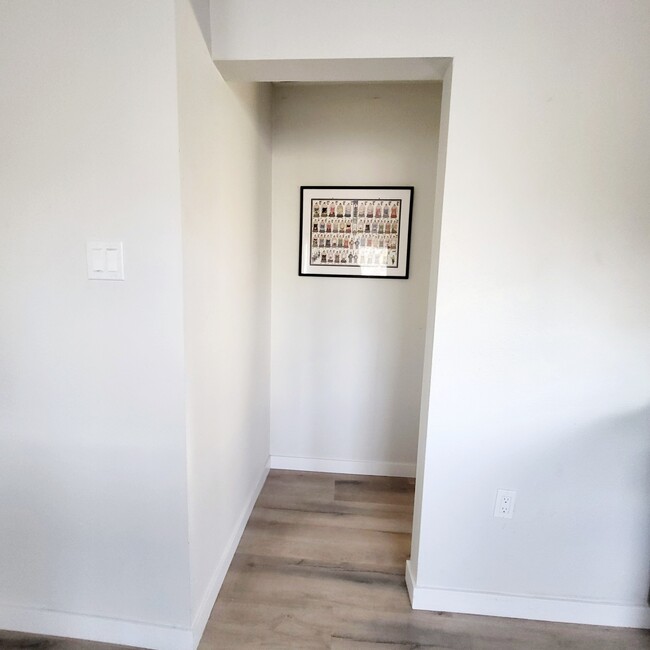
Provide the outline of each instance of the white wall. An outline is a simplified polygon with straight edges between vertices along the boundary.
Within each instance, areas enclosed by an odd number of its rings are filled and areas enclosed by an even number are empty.
[[[273,97],[273,208],[272,407],[271,450],[276,466],[330,468],[311,459],[334,459],[362,463],[344,466],[378,472],[412,473],[416,455],[433,206],[440,84],[412,84],[276,85]],[[415,185],[410,270],[409,280],[298,277],[300,185]]]
[[[199,0],[155,3],[62,1],[56,4],[15,0],[0,5],[0,148],[1,152],[0,321],[0,521],[0,627],[171,650],[186,650],[197,642],[266,471],[269,447],[270,247],[270,88],[252,84],[227,86],[214,68],[200,26],[206,15]],[[86,279],[85,243],[90,239],[125,242],[126,281],[92,282]]]
[[[182,203],[184,292],[187,377],[188,474],[190,505],[190,540],[192,575],[192,606],[195,636],[199,637],[264,476],[269,453],[270,327],[270,261],[271,239],[270,194],[270,87],[259,84],[225,84],[212,62],[189,1],[177,0],[180,149]]]
[[[9,0],[0,4],[0,419],[0,628],[23,628],[65,634],[93,634],[117,640],[137,640],[140,629],[189,626],[189,572],[183,392],[182,291],[173,2],[161,3]],[[87,239],[123,240],[127,279],[123,282],[87,281],[85,251]]]
[[[453,56],[454,60],[430,399],[423,473],[418,480],[422,501],[418,556],[413,558],[415,586],[426,606],[487,613],[495,602],[504,614],[581,619],[568,599],[584,603],[582,621],[650,625],[647,606],[650,547],[649,491],[650,319],[649,125],[650,5],[630,0],[561,2],[475,3],[444,0],[395,3],[388,0],[280,2],[213,0],[213,48],[217,58],[249,59]],[[515,519],[508,522],[491,517],[496,487],[518,490]],[[554,612],[544,611],[544,601],[520,601],[510,595],[548,598]],[[371,38],[363,23],[372,14],[373,33],[388,36]],[[604,610],[598,603],[616,603],[623,607]],[[482,593],[508,594],[499,601]]]

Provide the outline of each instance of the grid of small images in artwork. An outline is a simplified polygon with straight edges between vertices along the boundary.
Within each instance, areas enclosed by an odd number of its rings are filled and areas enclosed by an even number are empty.
[[[311,265],[361,267],[366,266],[396,268],[398,263],[401,200],[391,200],[313,199],[311,203]]]

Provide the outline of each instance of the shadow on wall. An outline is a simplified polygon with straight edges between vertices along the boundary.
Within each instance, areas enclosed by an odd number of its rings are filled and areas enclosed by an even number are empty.
[[[194,14],[209,53],[211,54],[211,38],[210,15],[210,0],[189,0]]]

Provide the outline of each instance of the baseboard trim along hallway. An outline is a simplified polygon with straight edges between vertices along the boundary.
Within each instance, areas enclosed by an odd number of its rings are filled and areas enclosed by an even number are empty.
[[[215,568],[207,590],[190,629],[185,629],[118,619],[114,619],[41,609],[15,607],[0,604],[0,629],[41,635],[79,639],[154,650],[195,650],[198,646],[209,617],[249,518],[269,472],[268,459],[251,493],[228,542]]]
[[[91,616],[48,610],[0,605],[0,629],[50,636],[72,638],[156,650],[194,650],[193,636],[191,630],[159,625],[154,625],[132,621]]]
[[[406,463],[382,461],[362,461],[316,458],[271,455],[270,459],[271,469],[275,469],[332,473],[400,477],[411,478],[415,477],[416,463]]]
[[[247,524],[256,502],[268,476],[270,465],[269,457],[256,485],[249,496],[245,509],[241,515],[226,547],[214,571],[208,588],[192,624],[193,650],[198,646],[208,621],[211,612]]]
[[[413,608],[417,610],[436,611],[554,622],[645,629],[650,629],[650,607],[627,605],[603,602],[566,599],[556,599],[528,596],[443,589],[418,586],[412,571],[411,560],[406,561],[406,584]]]

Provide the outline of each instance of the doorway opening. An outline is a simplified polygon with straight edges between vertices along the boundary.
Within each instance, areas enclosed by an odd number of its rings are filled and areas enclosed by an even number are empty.
[[[422,477],[428,415],[428,405],[444,175],[451,78],[451,58],[407,59],[247,61],[215,61],[226,82],[272,83],[271,329],[271,469],[408,477],[417,476],[410,572],[417,569]],[[354,186],[414,185],[410,278],[405,281],[365,279],[298,277],[299,214],[301,185]]]

